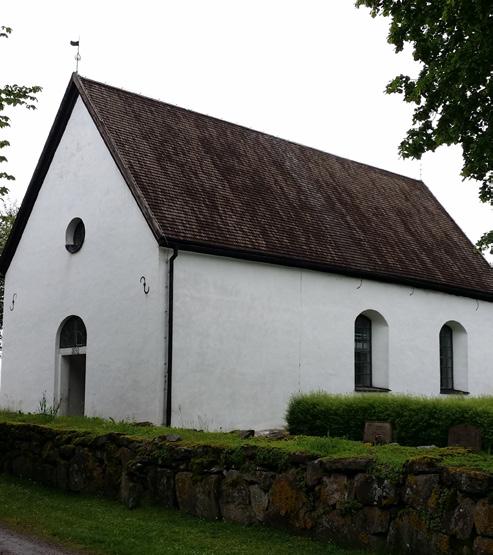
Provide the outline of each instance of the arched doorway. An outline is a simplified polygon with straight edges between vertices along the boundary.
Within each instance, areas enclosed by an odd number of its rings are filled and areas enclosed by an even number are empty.
[[[77,316],[69,316],[60,326],[58,342],[59,364],[59,406],[60,414],[71,416],[83,416],[85,409],[86,360],[87,333],[86,328],[81,318]]]

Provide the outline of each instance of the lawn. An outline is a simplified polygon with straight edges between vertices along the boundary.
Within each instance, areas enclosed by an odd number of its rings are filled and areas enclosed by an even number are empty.
[[[122,555],[193,554],[289,554],[362,555],[362,552],[346,550],[307,538],[291,535],[286,532],[258,526],[246,527],[229,523],[206,521],[172,510],[147,506],[130,511],[119,503],[99,498],[58,492],[33,483],[0,475],[0,521],[15,529],[70,547],[84,549],[91,553]]]
[[[261,447],[278,449],[286,453],[303,452],[322,457],[344,458],[349,457],[372,457],[375,461],[375,466],[383,472],[399,472],[407,460],[423,455],[434,457],[446,466],[464,466],[469,468],[493,472],[493,456],[485,452],[477,453],[470,453],[460,448],[444,448],[424,449],[395,445],[372,446],[361,442],[329,437],[303,436],[293,436],[283,440],[270,440],[263,438],[253,438],[244,440],[232,433],[217,433],[167,428],[158,426],[142,426],[129,422],[118,422],[98,418],[76,417],[51,417],[39,414],[27,414],[0,412],[0,422],[14,422],[44,425],[57,429],[85,431],[97,435],[113,432],[119,432],[136,438],[151,439],[161,435],[173,433],[181,436],[183,444],[203,444],[233,449],[245,445],[256,445]]]

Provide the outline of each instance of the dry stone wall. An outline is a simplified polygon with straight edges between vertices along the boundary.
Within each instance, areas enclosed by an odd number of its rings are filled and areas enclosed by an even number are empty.
[[[75,492],[96,493],[120,500],[132,509],[142,503],[156,503],[208,519],[222,519],[243,524],[260,524],[285,527],[298,532],[348,545],[382,550],[389,553],[485,555],[493,553],[493,475],[472,470],[443,468],[427,457],[410,461],[400,476],[386,476],[374,471],[370,459],[318,459],[302,453],[288,454],[280,450],[249,446],[234,449],[186,445],[170,436],[147,441],[134,439],[117,433],[103,435],[57,430],[36,425],[2,423],[0,427],[0,470],[17,476],[29,478],[50,486]]]

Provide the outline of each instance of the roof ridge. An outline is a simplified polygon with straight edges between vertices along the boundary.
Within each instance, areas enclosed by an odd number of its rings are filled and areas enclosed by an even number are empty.
[[[412,181],[418,184],[425,184],[422,180],[404,175],[387,169],[325,151],[319,148],[308,145],[289,139],[275,135],[218,117],[209,115],[192,109],[177,105],[146,95],[103,82],[86,77],[78,75],[76,76],[82,81],[87,81],[109,88],[159,104],[171,107],[178,110],[188,112],[203,118],[215,120],[227,125],[246,130],[250,132],[279,140],[306,149],[347,162],[368,168],[372,170]]]

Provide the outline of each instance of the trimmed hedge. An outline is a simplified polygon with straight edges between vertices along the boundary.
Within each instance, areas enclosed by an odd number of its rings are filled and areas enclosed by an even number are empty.
[[[448,430],[453,425],[467,423],[478,427],[482,431],[483,449],[490,450],[493,445],[493,397],[465,398],[461,397],[429,398],[387,394],[335,395],[322,392],[315,392],[307,394],[300,394],[292,397],[289,404],[286,417],[290,434],[340,437],[358,441],[362,440],[365,421],[388,421],[392,423],[395,441],[402,445],[414,446],[427,445],[446,446],[448,441]]]

